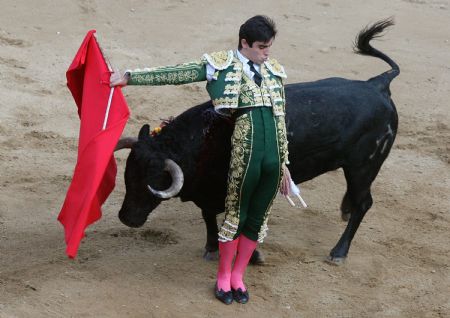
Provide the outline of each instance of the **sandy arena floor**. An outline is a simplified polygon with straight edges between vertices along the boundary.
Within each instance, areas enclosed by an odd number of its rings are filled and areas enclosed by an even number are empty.
[[[450,114],[448,101],[450,96],[450,2],[446,0],[314,1],[240,1],[138,0],[119,3],[105,0],[17,1],[5,0],[0,11],[0,277],[0,317],[401,317],[450,317]],[[203,53],[236,47],[239,24],[257,13],[269,14],[277,22],[279,31],[272,53],[287,68],[289,83],[314,80],[334,76],[364,80],[390,69],[382,60],[352,54],[352,40],[364,25],[394,15],[397,24],[381,40],[372,43],[400,64],[401,74],[391,85],[393,98],[398,108],[400,123],[397,140],[373,187],[374,204],[357,233],[346,264],[337,268],[323,261],[346,226],[340,219],[339,205],[346,186],[342,171],[332,172],[303,184],[303,193],[310,207],[304,210],[292,209],[282,197],[276,200],[270,224],[270,235],[261,248],[266,257],[266,265],[250,268],[246,277],[253,299],[246,305],[224,306],[212,297],[217,262],[204,262],[202,255],[206,234],[200,212],[193,204],[173,199],[159,206],[141,229],[130,229],[121,224],[117,216],[124,194],[123,172],[128,151],[117,153],[119,172],[116,188],[104,206],[103,218],[88,229],[76,260],[66,259],[63,229],[56,219],[64,199],[76,161],[79,122],[75,105],[66,86],[65,73],[88,29],[96,29],[104,50],[113,64],[121,69],[172,64],[199,58]],[[135,136],[143,124],[158,125],[161,118],[177,114],[207,99],[203,83],[177,87],[128,87],[124,90],[132,113],[125,134]]]

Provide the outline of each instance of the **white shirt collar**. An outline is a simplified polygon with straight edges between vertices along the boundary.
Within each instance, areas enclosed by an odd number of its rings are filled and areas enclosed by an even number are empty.
[[[247,62],[251,61],[247,58],[237,50],[236,51],[236,55],[238,59],[242,62],[243,66],[244,73],[246,73],[249,78],[252,79],[253,79],[254,74],[251,70],[250,72],[250,67]],[[254,66],[256,70],[256,71],[260,73],[260,65],[255,63],[254,62]]]

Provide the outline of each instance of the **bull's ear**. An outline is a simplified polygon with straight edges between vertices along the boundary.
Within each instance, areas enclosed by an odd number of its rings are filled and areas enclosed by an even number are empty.
[[[138,137],[139,141],[144,140],[148,138],[150,133],[150,126],[147,124],[144,124],[140,130]]]

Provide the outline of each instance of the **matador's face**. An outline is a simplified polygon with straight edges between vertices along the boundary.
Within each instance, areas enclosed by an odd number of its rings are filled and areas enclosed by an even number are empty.
[[[273,38],[266,42],[256,41],[250,46],[244,38],[241,42],[242,48],[240,51],[243,55],[256,64],[261,64],[265,62],[269,58],[270,48],[272,45],[274,39]]]

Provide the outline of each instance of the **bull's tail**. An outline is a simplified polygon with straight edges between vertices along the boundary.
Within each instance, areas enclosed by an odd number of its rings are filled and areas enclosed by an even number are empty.
[[[387,28],[395,24],[393,18],[389,18],[377,22],[372,25],[368,26],[361,31],[356,38],[355,43],[354,49],[356,53],[364,55],[373,56],[379,58],[383,60],[390,65],[392,69],[376,77],[371,79],[372,80],[380,81],[383,86],[388,87],[390,83],[394,78],[400,74],[400,70],[398,65],[390,58],[386,55],[380,51],[374,48],[370,45],[370,41],[375,38],[378,38],[382,36],[382,32]]]

